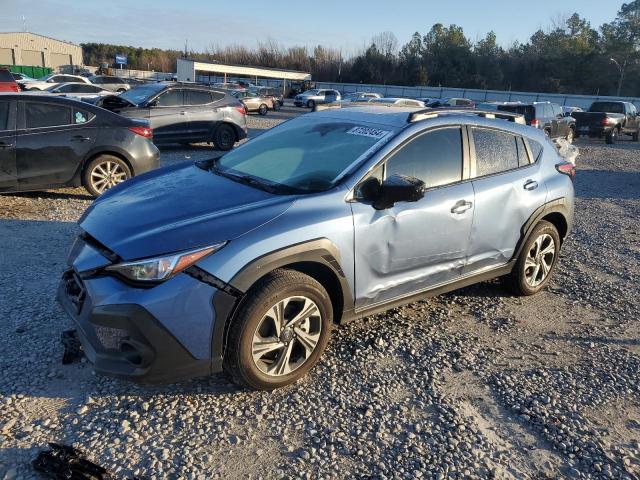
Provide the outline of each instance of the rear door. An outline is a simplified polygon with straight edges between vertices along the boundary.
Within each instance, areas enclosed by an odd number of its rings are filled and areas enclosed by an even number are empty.
[[[7,191],[16,187],[17,183],[15,143],[15,133],[16,109],[17,102],[9,100],[0,100],[0,191]]]
[[[213,92],[206,90],[185,90],[185,101],[190,123],[190,134],[193,141],[212,141],[214,127],[220,119],[217,107],[214,102],[224,98],[224,94],[217,92]]]
[[[82,109],[69,104],[28,101],[21,101],[18,105],[18,128],[16,134],[16,165],[19,189],[27,189],[65,184],[72,180],[95,142],[97,132],[93,125],[94,115]]]
[[[471,172],[473,188],[475,193],[475,205],[470,245],[465,268],[465,274],[477,273],[504,265],[511,259],[520,238],[521,228],[539,206],[543,205],[546,199],[547,191],[540,169],[540,163],[534,162],[527,143],[520,136],[496,129],[481,127],[469,127],[471,150]]]
[[[150,109],[150,122],[153,129],[154,141],[162,143],[173,142],[190,141],[190,136],[189,115],[185,107],[184,90],[175,88],[164,92],[155,98],[155,104]]]

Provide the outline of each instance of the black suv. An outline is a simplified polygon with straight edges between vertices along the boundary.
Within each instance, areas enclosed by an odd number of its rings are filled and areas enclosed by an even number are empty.
[[[147,119],[153,129],[154,143],[178,143],[185,144],[197,142],[213,142],[219,150],[230,150],[236,142],[247,136],[246,109],[238,100],[229,94],[202,86],[172,82],[162,82],[138,86],[118,95],[103,97],[97,101],[97,105],[127,117]]]
[[[545,131],[550,138],[565,138],[571,143],[575,136],[575,119],[570,116],[564,116],[562,109],[559,104],[548,102],[533,102],[529,103],[508,103],[496,105],[498,110],[516,113],[524,115],[526,124]]]

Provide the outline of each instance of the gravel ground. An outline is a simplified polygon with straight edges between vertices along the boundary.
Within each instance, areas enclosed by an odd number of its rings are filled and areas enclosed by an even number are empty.
[[[167,386],[144,387],[94,375],[88,363],[61,365],[60,332],[71,325],[53,298],[66,253],[77,230],[74,223],[91,201],[80,188],[0,197],[0,250],[2,254],[0,292],[0,478],[29,478],[34,475],[28,463],[49,440],[74,445],[121,478],[144,475],[150,478],[343,478],[640,478],[640,340],[638,288],[640,269],[640,147],[628,141],[612,146],[581,139],[575,225],[552,285],[536,297],[512,297],[494,280],[337,328],[322,362],[301,383],[269,394],[238,390],[224,375]],[[167,148],[162,151],[163,164],[210,157],[213,151],[204,145],[191,148]],[[275,115],[249,118],[252,136],[294,114],[289,108]]]

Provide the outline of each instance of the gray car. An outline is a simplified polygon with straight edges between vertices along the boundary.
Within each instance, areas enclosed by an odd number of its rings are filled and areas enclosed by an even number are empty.
[[[237,99],[227,93],[191,84],[182,84],[174,82],[163,82],[141,85],[121,94],[101,98],[97,101],[97,105],[131,118],[142,118],[148,120],[152,127],[155,143],[178,143],[185,144],[199,142],[214,143],[219,150],[230,150],[240,140],[247,136],[246,109]]]
[[[341,94],[337,90],[327,89],[312,89],[295,96],[294,101],[294,106],[312,108],[319,104],[323,104],[335,102],[341,100]]]
[[[97,85],[104,89],[114,92],[120,93],[128,90],[131,88],[131,84],[125,79],[113,76],[101,75],[89,77],[89,80],[92,84]]]

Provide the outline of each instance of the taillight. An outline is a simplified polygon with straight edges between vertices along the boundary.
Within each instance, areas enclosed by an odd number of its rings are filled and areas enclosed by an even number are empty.
[[[141,136],[150,139],[154,136],[153,135],[152,128],[144,126],[137,126],[133,127],[129,127],[129,130],[134,133]]]
[[[606,117],[601,120],[601,125],[603,126],[607,126],[609,123],[609,118]]]
[[[237,111],[243,115],[246,115],[247,113],[246,107],[243,105],[239,106],[237,106],[235,107]]]
[[[532,119],[530,125],[533,127],[538,128],[539,126],[539,120],[537,119]]]
[[[12,91],[16,92],[20,92],[21,90],[18,84],[14,84],[11,86],[12,90]]]
[[[569,176],[572,180],[575,178],[576,174],[576,170],[575,165],[569,162],[561,162],[555,166],[556,170],[560,173]]]

